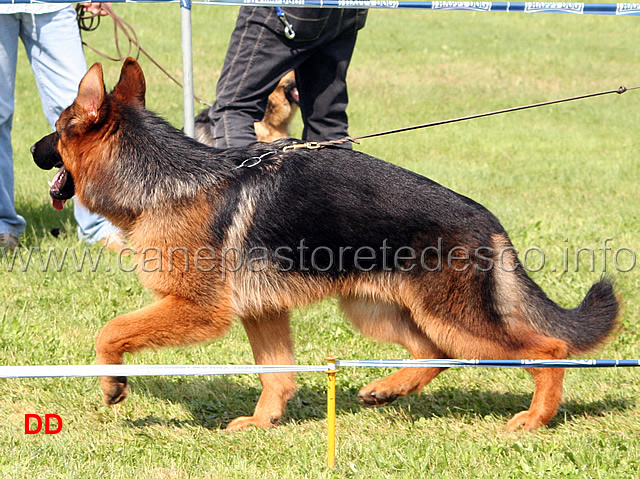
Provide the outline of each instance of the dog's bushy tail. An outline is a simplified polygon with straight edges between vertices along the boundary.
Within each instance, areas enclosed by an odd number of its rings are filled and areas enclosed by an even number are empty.
[[[498,269],[494,274],[499,300],[505,304],[509,304],[524,317],[524,321],[541,334],[563,340],[568,346],[570,354],[581,354],[592,350],[605,342],[619,327],[618,317],[621,307],[616,294],[614,282],[611,277],[604,276],[592,286],[580,304],[574,308],[563,308],[550,299],[544,292],[529,276],[513,254],[513,268],[507,271]]]
[[[540,287],[529,278],[524,271],[520,276],[524,280],[528,294],[525,301],[527,305],[525,313],[536,328],[548,335],[565,341],[569,347],[569,354],[579,354],[588,352],[601,344],[615,332],[619,326],[617,318],[620,310],[620,305],[616,294],[613,280],[609,277],[603,277],[600,281],[593,284],[580,304],[576,308],[566,309],[561,307],[547,297]]]

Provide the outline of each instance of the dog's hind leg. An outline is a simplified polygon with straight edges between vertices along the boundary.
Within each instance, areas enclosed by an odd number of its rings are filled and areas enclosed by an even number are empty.
[[[358,329],[365,335],[377,340],[401,344],[409,351],[414,359],[440,359],[449,357],[442,351],[420,330],[412,319],[410,311],[398,305],[386,303],[376,303],[359,299],[343,298],[340,304],[344,312]],[[369,405],[382,405],[394,401],[396,398],[418,392],[446,368],[423,368],[405,367],[385,378],[374,382],[362,388],[359,393],[360,400]]]
[[[562,399],[562,386],[564,373],[564,369],[533,369],[526,369],[534,378],[535,389],[532,401],[529,410],[518,413],[507,423],[506,429],[509,431],[515,430],[522,426],[525,431],[530,431],[539,427],[547,424],[556,413],[558,406]]]
[[[203,306],[183,298],[169,295],[137,311],[120,316],[109,321],[99,333],[96,341],[97,359],[98,364],[122,364],[124,353],[133,353],[142,349],[192,344],[221,336],[228,330],[232,320],[230,309],[223,304]],[[102,377],[100,381],[104,394],[104,399],[107,404],[116,404],[124,399],[128,394],[127,377]]]
[[[529,410],[518,413],[507,423],[507,430],[511,431],[522,427],[526,431],[530,431],[548,423],[555,414],[562,397],[564,369],[560,368],[532,368],[527,370],[533,377],[535,386],[534,393]],[[567,346],[565,342],[558,339],[540,336],[534,334],[533,337],[538,344],[534,347],[528,348],[518,353],[518,358],[545,359],[551,360],[567,358]]]
[[[289,313],[284,311],[251,317],[245,317],[241,319],[252,348],[256,365],[286,365],[294,363],[293,349],[289,324]],[[251,426],[266,428],[276,425],[284,413],[287,403],[293,396],[296,390],[295,373],[264,373],[259,375],[263,390],[254,411],[252,416],[235,418],[225,429],[230,432],[244,429]]]

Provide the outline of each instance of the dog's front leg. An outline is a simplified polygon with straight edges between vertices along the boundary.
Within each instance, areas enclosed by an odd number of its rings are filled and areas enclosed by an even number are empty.
[[[152,304],[134,312],[117,317],[107,323],[96,338],[97,364],[122,364],[124,353],[133,353],[142,349],[151,347],[174,346],[197,343],[223,335],[229,327],[232,316],[230,308],[220,301],[215,305],[203,305],[184,298],[169,295]],[[104,399],[107,404],[115,404],[123,400],[127,395],[127,377],[102,377],[100,381],[104,394]]]
[[[243,317],[242,322],[252,347],[256,364],[263,365],[284,365],[293,364],[294,360],[292,342],[290,333],[288,312],[277,312],[250,317]],[[263,390],[252,416],[235,418],[225,429],[230,432],[244,429],[250,426],[265,428],[272,427],[278,423],[284,413],[287,403],[292,397],[296,391],[295,373],[264,373],[259,375],[263,386]]]

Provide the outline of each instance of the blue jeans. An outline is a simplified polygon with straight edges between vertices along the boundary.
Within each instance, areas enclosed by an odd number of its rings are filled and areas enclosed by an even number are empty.
[[[75,100],[79,83],[86,71],[86,65],[74,9],[70,6],[52,13],[31,14],[27,13],[0,14],[0,234],[9,233],[17,237],[25,230],[26,221],[16,213],[14,202],[13,152],[11,145],[11,135],[14,107],[14,98],[18,45],[19,38],[23,43],[33,71],[46,118],[53,130],[60,113]],[[75,200],[74,213],[78,226],[78,235],[89,243],[98,241],[108,234],[118,230],[106,219],[89,211]]]

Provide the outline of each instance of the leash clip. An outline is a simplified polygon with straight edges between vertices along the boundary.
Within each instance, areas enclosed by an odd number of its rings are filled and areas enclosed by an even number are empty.
[[[303,143],[298,143],[290,145],[284,147],[282,151],[285,152],[290,150],[307,149],[313,150],[318,149],[319,149],[323,146],[320,143],[316,142],[307,142]]]
[[[295,32],[292,25],[288,21],[284,12],[281,7],[275,7],[276,14],[284,27],[284,32],[287,39],[292,40],[295,38]]]

